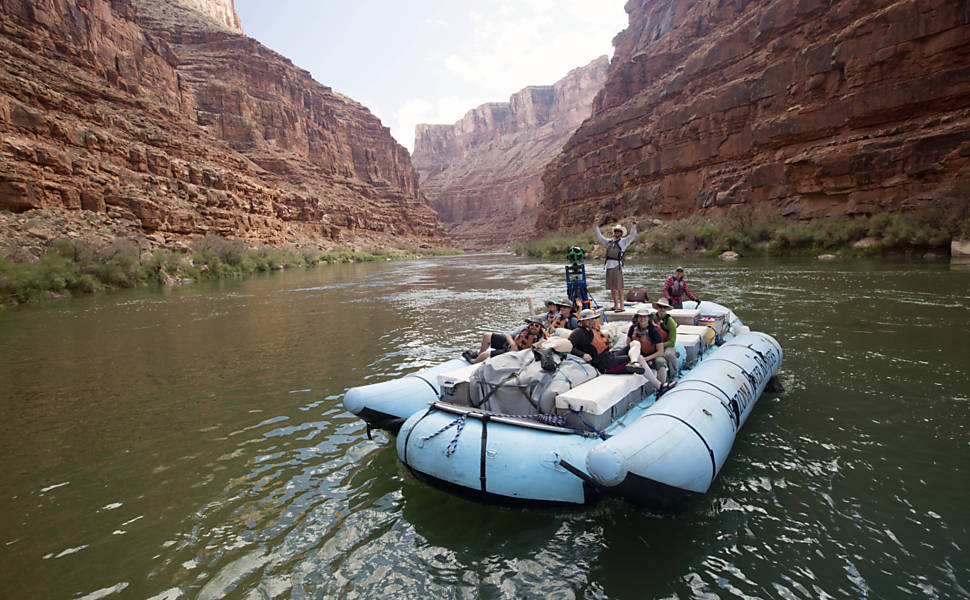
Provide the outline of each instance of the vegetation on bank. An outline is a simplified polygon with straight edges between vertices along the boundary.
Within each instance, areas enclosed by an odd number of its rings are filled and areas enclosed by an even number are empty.
[[[103,290],[154,284],[172,284],[211,279],[234,277],[289,268],[307,268],[323,263],[340,263],[386,261],[449,253],[454,251],[437,249],[389,250],[377,249],[362,251],[340,248],[322,252],[314,248],[252,248],[243,242],[210,236],[194,241],[190,252],[182,252],[160,249],[142,259],[137,244],[130,240],[118,239],[103,247],[94,247],[83,242],[66,239],[57,240],[36,263],[14,263],[0,257],[0,305],[25,303],[41,298],[93,293]]]
[[[814,256],[825,253],[853,256],[868,256],[899,253],[935,251],[948,252],[951,239],[964,239],[970,236],[970,218],[964,206],[962,212],[939,213],[932,211],[911,215],[890,214],[886,213],[849,219],[820,219],[805,221],[791,221],[780,218],[757,220],[742,217],[722,218],[692,217],[655,226],[646,225],[640,218],[641,229],[628,253],[628,257],[695,254],[705,256],[717,256],[726,251],[733,251],[745,256]],[[588,250],[595,245],[595,236],[591,229],[574,235],[554,234],[544,238],[531,240],[513,249],[518,254],[544,258],[561,259],[571,246],[580,246]]]

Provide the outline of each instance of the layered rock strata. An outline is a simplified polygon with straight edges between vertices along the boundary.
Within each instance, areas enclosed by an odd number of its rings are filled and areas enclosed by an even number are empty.
[[[583,227],[633,215],[673,218],[698,213],[779,214],[795,218],[867,214],[965,200],[970,184],[970,14],[967,1],[931,0],[788,0],[732,1],[629,0],[629,27],[614,38],[615,53],[607,82],[594,103],[593,116],[582,125],[545,172],[540,229]]]
[[[605,56],[573,71],[551,86],[530,86],[513,95],[508,103],[488,103],[468,112],[463,119],[452,125],[418,125],[412,159],[420,175],[422,189],[459,246],[468,249],[489,249],[503,247],[514,241],[526,239],[533,233],[542,188],[541,175],[546,163],[556,156],[569,136],[589,114],[593,99],[604,83],[609,63]]]
[[[126,224],[156,245],[177,245],[189,237],[213,233],[268,244],[296,243],[329,246],[447,245],[447,235],[418,189],[418,178],[407,152],[365,107],[316,82],[290,61],[241,34],[231,0],[0,0],[0,209],[19,212],[50,207],[94,211]]]

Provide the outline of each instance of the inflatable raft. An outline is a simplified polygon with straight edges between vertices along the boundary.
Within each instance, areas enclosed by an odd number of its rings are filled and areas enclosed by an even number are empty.
[[[705,301],[700,309],[687,302],[684,309],[671,311],[678,323],[677,347],[681,371],[678,384],[660,396],[646,378],[637,374],[601,375],[575,355],[556,355],[554,369],[542,365],[531,350],[505,353],[474,366],[459,358],[391,381],[349,389],[345,395],[344,406],[369,424],[395,433],[398,456],[414,474],[438,486],[485,500],[507,502],[589,504],[604,495],[617,495],[662,509],[676,509],[706,493],[725,462],[737,434],[782,361],[782,349],[775,339],[764,333],[750,332],[728,308]],[[609,320],[628,323],[637,306],[628,313],[608,313]]]

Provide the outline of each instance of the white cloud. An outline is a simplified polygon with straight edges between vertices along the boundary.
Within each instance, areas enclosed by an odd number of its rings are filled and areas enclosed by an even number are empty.
[[[468,29],[463,47],[442,59],[445,68],[463,81],[480,87],[490,93],[500,93],[507,96],[528,85],[551,84],[570,70],[584,65],[600,55],[612,53],[611,40],[627,23],[621,0],[605,0],[594,4],[580,0],[568,0],[564,5],[554,0],[502,0],[498,10],[485,15],[478,13],[472,14],[466,25]]]

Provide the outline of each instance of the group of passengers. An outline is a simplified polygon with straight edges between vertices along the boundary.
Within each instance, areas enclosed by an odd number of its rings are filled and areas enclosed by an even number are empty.
[[[578,307],[571,301],[561,301],[555,298],[548,298],[545,303],[546,313],[530,314],[518,328],[507,333],[494,332],[484,333],[479,350],[466,350],[462,356],[473,364],[505,352],[527,349],[563,329],[569,330],[568,338],[572,347],[571,354],[589,362],[601,373],[631,373],[642,374],[658,389],[664,391],[672,385],[678,374],[677,357],[674,347],[676,343],[676,322],[667,312],[672,307],[665,298],[653,303],[656,314],[644,307],[638,310],[627,332],[625,345],[614,350],[600,327],[600,316],[594,309],[584,309],[574,314]],[[530,299],[527,299],[531,313],[535,313]]]

